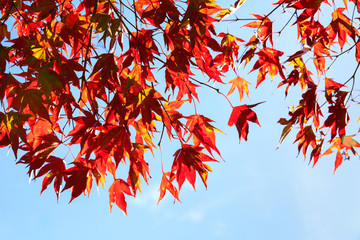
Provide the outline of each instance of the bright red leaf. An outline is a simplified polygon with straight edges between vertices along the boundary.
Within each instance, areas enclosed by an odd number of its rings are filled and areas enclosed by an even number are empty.
[[[239,141],[240,143],[242,137],[243,138],[247,141],[247,138],[249,130],[249,126],[248,121],[250,121],[254,123],[257,123],[260,127],[260,123],[258,121],[256,113],[250,109],[262,103],[264,102],[261,102],[256,104],[250,105],[243,105],[235,107],[234,107],[227,125],[231,126],[230,127],[235,124],[239,134]]]
[[[127,204],[125,200],[125,194],[132,196],[133,196],[132,191],[131,193],[130,187],[128,183],[121,179],[115,179],[115,180],[109,189],[109,198],[110,210],[111,212],[114,202],[127,216]]]

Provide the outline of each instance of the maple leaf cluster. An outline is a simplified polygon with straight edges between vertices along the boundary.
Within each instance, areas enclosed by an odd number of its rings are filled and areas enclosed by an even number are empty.
[[[159,147],[164,137],[177,141],[180,147],[174,154],[171,169],[162,171],[159,202],[169,191],[178,201],[181,188],[186,180],[194,187],[198,175],[206,187],[208,174],[212,170],[208,164],[221,156],[216,144],[213,120],[197,113],[198,89],[202,87],[221,95],[229,101],[232,110],[229,114],[228,126],[235,125],[241,139],[248,140],[249,122],[261,125],[253,108],[261,103],[255,103],[233,106],[228,98],[236,89],[242,103],[245,93],[249,99],[251,79],[239,75],[239,63],[251,68],[249,72],[257,72],[256,88],[268,79],[279,82],[277,87],[286,86],[285,95],[290,95],[290,87],[298,85],[303,92],[298,106],[292,107],[287,118],[280,118],[279,123],[285,126],[280,139],[281,144],[291,131],[297,128],[296,141],[305,158],[310,148],[310,162],[316,163],[321,156],[331,154],[336,147],[335,171],[349,155],[349,150],[355,155],[360,144],[355,140],[357,133],[347,133],[346,128],[350,119],[348,109],[350,105],[359,102],[355,94],[356,76],[360,63],[360,35],[357,29],[359,18],[349,13],[360,13],[360,1],[281,0],[273,4],[273,10],[265,15],[252,14],[253,19],[239,19],[235,13],[246,2],[237,0],[228,8],[220,7],[215,0],[137,0],[132,3],[115,0],[83,0],[76,4],[70,0],[1,0],[0,7],[0,99],[3,108],[0,112],[0,147],[11,147],[18,162],[27,165],[29,177],[43,178],[41,193],[52,184],[57,197],[65,190],[71,190],[71,201],[82,194],[90,194],[93,182],[104,187],[105,180],[113,179],[109,191],[110,210],[115,204],[126,213],[126,197],[135,196],[141,189],[141,181],[149,182],[150,169],[146,154]],[[327,73],[345,53],[354,53],[355,70],[348,80],[341,82],[334,81]],[[274,40],[287,28],[296,28],[300,50],[284,54]],[[232,24],[248,21],[240,27],[253,29],[254,33],[247,41],[234,35],[241,34],[241,28],[233,32],[216,32],[215,26],[226,21]],[[320,11],[326,5],[332,6],[330,23],[323,21]],[[183,104],[194,104],[194,115],[183,115]],[[226,83],[223,80],[229,71],[236,73],[236,77]],[[128,176],[119,176],[118,168],[128,168]],[[327,151],[322,150],[326,137],[331,145]],[[281,18],[288,19],[278,25],[273,24]],[[314,75],[309,69],[316,71],[318,80],[314,81]],[[230,85],[227,95],[221,92]],[[215,88],[213,83],[221,84],[221,88]],[[320,97],[325,100],[325,104],[319,104]],[[154,138],[158,132],[161,138]],[[73,162],[65,163],[71,157]],[[351,90],[345,87],[352,84]]]

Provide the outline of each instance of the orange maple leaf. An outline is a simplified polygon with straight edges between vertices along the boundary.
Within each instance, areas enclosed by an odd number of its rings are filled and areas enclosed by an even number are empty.
[[[228,82],[228,84],[232,83],[232,85],[227,95],[228,96],[233,93],[236,87],[237,88],[239,93],[240,98],[240,102],[242,101],[244,93],[243,95],[244,90],[246,94],[249,99],[249,91],[248,86],[250,83],[248,82],[243,78],[239,76],[238,76]]]
[[[333,145],[320,156],[322,156],[327,155],[333,153],[333,148],[336,148],[337,152],[335,163],[334,174],[337,169],[342,163],[344,158],[343,157],[345,156],[347,160],[349,158],[348,151],[349,150],[351,150],[354,155],[358,155],[354,148],[356,147],[356,148],[360,147],[360,144],[355,140],[352,138],[356,135],[351,135],[349,136],[337,137],[331,141]],[[343,150],[343,152],[340,151]]]

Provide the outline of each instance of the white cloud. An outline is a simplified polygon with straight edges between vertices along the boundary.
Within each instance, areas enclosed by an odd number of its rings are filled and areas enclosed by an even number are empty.
[[[138,192],[135,199],[132,199],[131,203],[138,206],[139,207],[146,207],[150,209],[148,210],[154,210],[157,206],[157,201],[159,196],[159,192],[157,187],[155,186],[152,187],[147,189],[141,193]]]
[[[227,226],[226,224],[222,222],[218,222],[215,226],[213,232],[214,230],[214,234],[218,236],[222,236],[223,234],[226,230]]]
[[[191,210],[187,212],[182,216],[182,220],[189,220],[193,222],[201,222],[203,220],[205,212],[201,210]]]

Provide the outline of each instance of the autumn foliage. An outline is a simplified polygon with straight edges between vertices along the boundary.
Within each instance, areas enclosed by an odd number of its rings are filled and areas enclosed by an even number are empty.
[[[249,98],[249,85],[259,87],[265,81],[272,81],[289,96],[293,87],[298,87],[303,91],[298,105],[290,108],[288,116],[281,117],[278,123],[284,126],[280,139],[280,145],[291,132],[295,132],[298,149],[314,166],[321,156],[335,153],[335,170],[360,147],[356,139],[357,132],[346,132],[350,118],[349,108],[359,104],[359,97],[356,93],[356,78],[360,64],[360,41],[359,24],[360,0],[281,0],[273,3],[273,9],[267,13],[257,13],[241,18],[236,15],[237,9],[246,5],[244,0],[237,0],[230,6],[219,6],[215,0],[137,0],[133,1],[105,0],[0,0],[0,97],[2,108],[0,112],[0,146],[11,148],[18,162],[27,165],[29,177],[42,179],[42,192],[52,184],[57,196],[63,191],[71,190],[71,201],[82,194],[90,194],[93,183],[104,186],[105,181],[113,181],[108,191],[111,209],[115,204],[126,213],[126,198],[137,194],[141,189],[141,181],[148,183],[150,176],[149,163],[144,154],[160,147],[164,137],[177,142],[180,147],[174,154],[171,169],[159,169],[162,173],[159,202],[168,191],[178,200],[181,187],[186,180],[194,187],[197,177],[206,187],[208,174],[212,171],[208,164],[222,158],[215,140],[216,127],[210,118],[197,113],[198,89],[203,88],[228,100],[232,110],[229,114],[228,126],[236,126],[240,139],[247,140],[250,129],[261,122],[256,113],[256,106],[264,102],[241,104],[245,94]],[[332,79],[329,72],[345,53],[351,54],[354,65],[353,72],[348,79]],[[284,30],[293,28],[297,33],[297,49],[286,53],[275,43]],[[225,32],[217,32],[215,26],[242,22],[242,28]],[[238,71],[239,64],[249,69],[246,73],[256,73],[256,81]],[[191,104],[195,107],[193,115],[183,115],[183,104]],[[242,29],[252,29],[254,34],[250,38],[242,39]],[[119,168],[129,169],[126,177],[116,175]],[[239,93],[238,101],[231,103],[227,96]],[[237,76],[229,80],[226,75],[231,73]],[[63,161],[72,157],[71,164]]]

